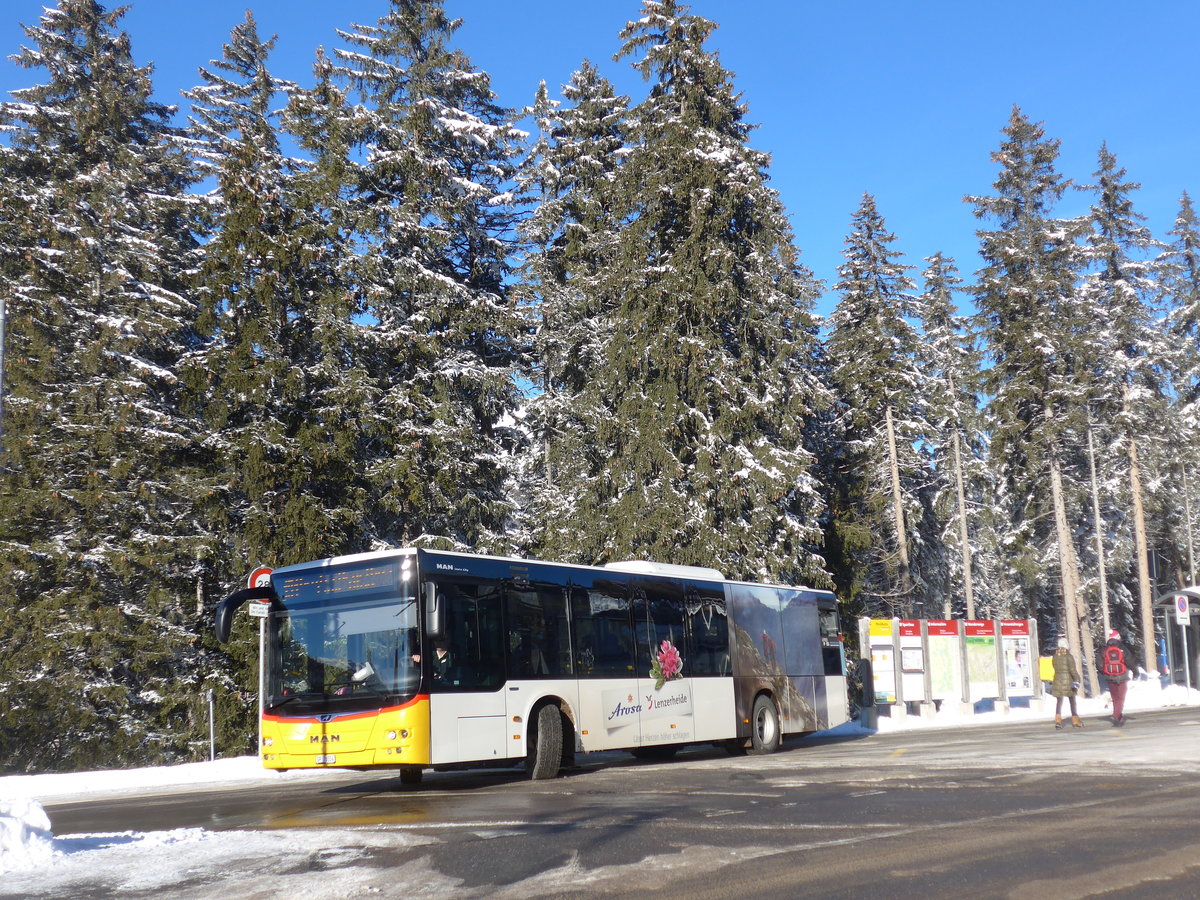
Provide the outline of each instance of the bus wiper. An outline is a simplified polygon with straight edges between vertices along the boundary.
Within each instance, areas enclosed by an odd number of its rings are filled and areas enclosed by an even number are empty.
[[[310,700],[321,695],[316,695],[311,692],[307,692],[302,694],[296,694],[286,697],[279,702],[268,708],[274,710],[282,707],[294,702],[308,699]]]
[[[333,682],[326,686],[326,690],[323,696],[326,698],[341,697],[346,697],[356,695],[362,692],[367,692],[381,698],[386,697],[385,693],[361,681],[348,680],[346,681]],[[344,694],[339,694],[333,689],[343,688],[344,686],[352,689]]]

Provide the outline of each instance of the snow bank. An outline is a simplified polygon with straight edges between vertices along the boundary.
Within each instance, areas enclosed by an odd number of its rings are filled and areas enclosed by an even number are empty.
[[[46,799],[50,797],[152,792],[156,788],[180,788],[279,782],[298,775],[311,778],[314,773],[283,773],[264,769],[258,757],[240,757],[207,762],[133,769],[37,775],[0,777],[0,801],[25,798]]]
[[[878,730],[882,732],[903,731],[935,727],[956,727],[993,724],[1009,721],[1053,719],[1056,699],[1047,693],[1040,703],[1026,699],[1016,699],[1007,711],[996,711],[991,700],[976,704],[975,713],[963,712],[959,704],[943,702],[942,707],[936,714],[929,718],[913,715],[893,717],[882,714],[878,716]],[[1161,686],[1157,678],[1130,681],[1123,712],[1131,713],[1141,710],[1200,705],[1200,691],[1177,685]],[[1080,717],[1111,716],[1111,699],[1106,691],[1096,697],[1076,699]],[[1063,708],[1064,714],[1069,712],[1068,702],[1064,699]]]
[[[0,801],[0,874],[4,874],[38,868],[48,863],[53,855],[53,837],[49,819],[41,805],[35,801],[20,799],[12,801]]]

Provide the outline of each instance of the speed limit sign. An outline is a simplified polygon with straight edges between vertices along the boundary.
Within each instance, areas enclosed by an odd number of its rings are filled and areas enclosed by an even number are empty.
[[[248,588],[263,587],[270,585],[270,579],[273,569],[269,567],[262,566],[255,569],[250,575],[247,582]]]

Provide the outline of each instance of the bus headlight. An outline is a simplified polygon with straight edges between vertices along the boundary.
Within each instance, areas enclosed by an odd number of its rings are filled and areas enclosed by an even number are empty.
[[[390,741],[395,741],[397,738],[397,731],[389,731],[387,734],[387,739]]]

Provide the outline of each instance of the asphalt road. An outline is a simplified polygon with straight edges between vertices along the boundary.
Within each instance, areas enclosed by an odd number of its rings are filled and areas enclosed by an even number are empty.
[[[792,741],[774,756],[733,758],[709,747],[686,751],[670,762],[645,763],[621,754],[601,754],[554,781],[528,782],[518,772],[432,773],[417,787],[402,786],[390,773],[323,773],[310,783],[271,789],[246,788],[46,805],[56,834],[200,827],[211,830],[324,829],[365,838],[352,862],[361,892],[375,896],[481,898],[584,897],[730,898],[1073,898],[1077,897],[1192,898],[1200,895],[1200,710],[1142,712],[1122,730],[1093,718],[1082,731],[1057,731],[1047,722]],[[213,897],[238,896],[236,872],[211,884]]]

